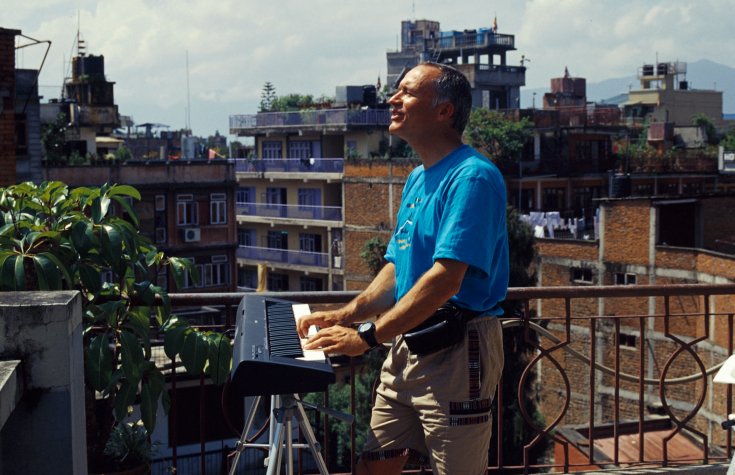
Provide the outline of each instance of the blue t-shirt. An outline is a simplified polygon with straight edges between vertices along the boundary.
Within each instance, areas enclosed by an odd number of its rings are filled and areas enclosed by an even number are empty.
[[[497,305],[506,296],[509,274],[508,249],[506,218],[506,191],[501,173],[490,161],[470,146],[462,145],[428,169],[420,166],[413,170],[407,180],[404,188],[396,226],[385,256],[396,268],[395,300],[400,300],[438,259],[453,259],[469,265],[459,291],[451,300],[461,307],[493,314],[502,314]]]

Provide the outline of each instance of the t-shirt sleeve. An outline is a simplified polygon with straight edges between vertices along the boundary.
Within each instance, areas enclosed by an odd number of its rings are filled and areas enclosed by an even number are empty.
[[[460,261],[478,269],[487,275],[491,272],[496,244],[499,234],[499,227],[504,225],[506,199],[503,187],[496,183],[492,176],[469,176],[459,180],[454,180],[453,185],[448,189],[444,208],[437,235],[434,260],[445,258]]]

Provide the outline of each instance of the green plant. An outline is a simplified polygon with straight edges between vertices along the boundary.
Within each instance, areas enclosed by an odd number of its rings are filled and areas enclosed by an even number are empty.
[[[116,425],[109,438],[105,446],[104,453],[116,462],[115,470],[124,470],[133,468],[150,463],[153,453],[153,447],[150,441],[149,435],[141,421],[136,423],[121,423]]]
[[[60,163],[67,161],[67,155],[65,147],[66,133],[69,123],[68,119],[65,113],[59,113],[52,122],[43,126],[41,134],[41,139],[45,152],[45,161],[49,163]]]
[[[114,155],[114,159],[121,163],[123,163],[133,157],[129,149],[125,145],[121,145],[118,149],[115,150]]]
[[[370,270],[371,274],[375,276],[386,263],[384,256],[387,248],[387,244],[381,237],[377,236],[366,241],[363,245],[360,252],[360,256],[366,264]]]
[[[151,326],[164,334],[164,350],[169,359],[179,356],[189,374],[208,374],[215,384],[223,384],[229,373],[231,358],[230,342],[224,335],[199,331],[172,314],[167,291],[156,284],[158,275],[168,270],[180,288],[186,272],[199,279],[189,260],[165,255],[138,231],[139,219],[129,201],[141,199],[139,192],[131,186],[106,184],[99,188],[82,187],[71,190],[61,182],[47,182],[39,185],[24,183],[0,189],[0,291],[76,289],[82,294],[86,394],[87,398],[88,448],[91,468],[95,455],[99,456],[116,422],[123,420],[138,399],[142,421],[149,433],[154,430],[159,401],[167,411],[169,403],[163,374],[152,359]],[[126,214],[125,220],[112,211],[117,206]]]
[[[499,112],[482,108],[477,108],[472,110],[464,135],[465,141],[470,145],[485,153],[493,162],[513,162],[519,160],[525,143],[533,135],[533,123],[525,117],[517,121],[508,118]]]

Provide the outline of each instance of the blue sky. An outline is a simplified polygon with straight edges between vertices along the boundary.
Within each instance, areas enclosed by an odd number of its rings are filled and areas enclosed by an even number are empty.
[[[454,0],[220,0],[216,2],[200,0],[4,0],[0,18],[1,27],[18,29],[31,38],[53,42],[40,79],[40,93],[47,99],[58,97],[74,47],[78,23],[89,54],[104,55],[108,79],[115,82],[115,98],[121,114],[132,116],[135,123],[152,122],[168,124],[173,130],[186,126],[188,116],[195,135],[227,134],[229,115],[256,112],[264,82],[271,81],[279,95],[291,93],[334,95],[335,86],[375,83],[379,75],[385,84],[386,52],[397,48],[401,20],[424,19],[439,21],[443,30],[489,27],[496,16],[499,32],[515,35],[517,50],[509,54],[508,64],[520,64],[521,54],[528,58],[526,84],[529,88],[548,87],[550,78],[561,76],[566,66],[572,76],[587,78],[588,82],[634,75],[641,64],[659,61],[694,61],[704,58],[735,68],[735,36],[731,32],[732,0],[498,0]],[[17,50],[17,68],[39,68],[45,48],[37,46]]]

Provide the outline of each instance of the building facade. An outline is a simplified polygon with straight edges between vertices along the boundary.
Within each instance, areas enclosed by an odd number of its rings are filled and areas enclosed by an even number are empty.
[[[473,106],[491,109],[518,109],[520,105],[520,87],[525,85],[525,68],[522,64],[517,66],[508,65],[507,53],[516,50],[514,35],[497,33],[497,26],[461,31],[441,31],[439,22],[427,20],[406,21],[401,22],[401,42],[399,51],[387,52],[387,84],[392,87],[405,71],[424,61],[431,61],[453,65],[466,75],[472,87]]]
[[[596,422],[637,420],[640,414],[651,420],[664,413],[660,401],[666,401],[669,410],[681,420],[697,408],[697,400],[705,390],[701,378],[662,387],[657,380],[701,375],[703,370],[685,345],[694,342],[704,368],[711,368],[728,357],[728,316],[735,303],[732,295],[714,295],[705,299],[701,296],[655,297],[606,297],[573,299],[567,309],[563,302],[549,299],[531,303],[538,318],[548,319],[548,328],[559,340],[571,342],[569,347],[609,368],[623,368],[624,373],[641,375],[657,383],[643,386],[634,381],[616,380],[599,370],[595,377],[595,400],[591,401],[586,387],[590,369],[562,349],[551,352],[573,389],[565,396],[563,374],[545,359],[539,365],[540,402],[547,414],[569,402],[569,408],[561,425],[574,425],[588,420],[590,404],[594,403]],[[658,197],[605,199],[599,201],[599,238],[592,241],[544,238],[537,240],[538,260],[537,271],[539,287],[571,286],[660,285],[705,283],[710,284],[735,282],[735,260],[732,255],[735,223],[720,219],[735,202],[733,194],[672,195]],[[718,425],[725,412],[720,398],[709,395],[692,426],[718,440],[724,434]],[[574,315],[591,315],[609,323],[596,325],[588,319],[575,319]],[[569,335],[564,335],[566,315],[572,315]],[[614,398],[619,398],[617,409]]]

